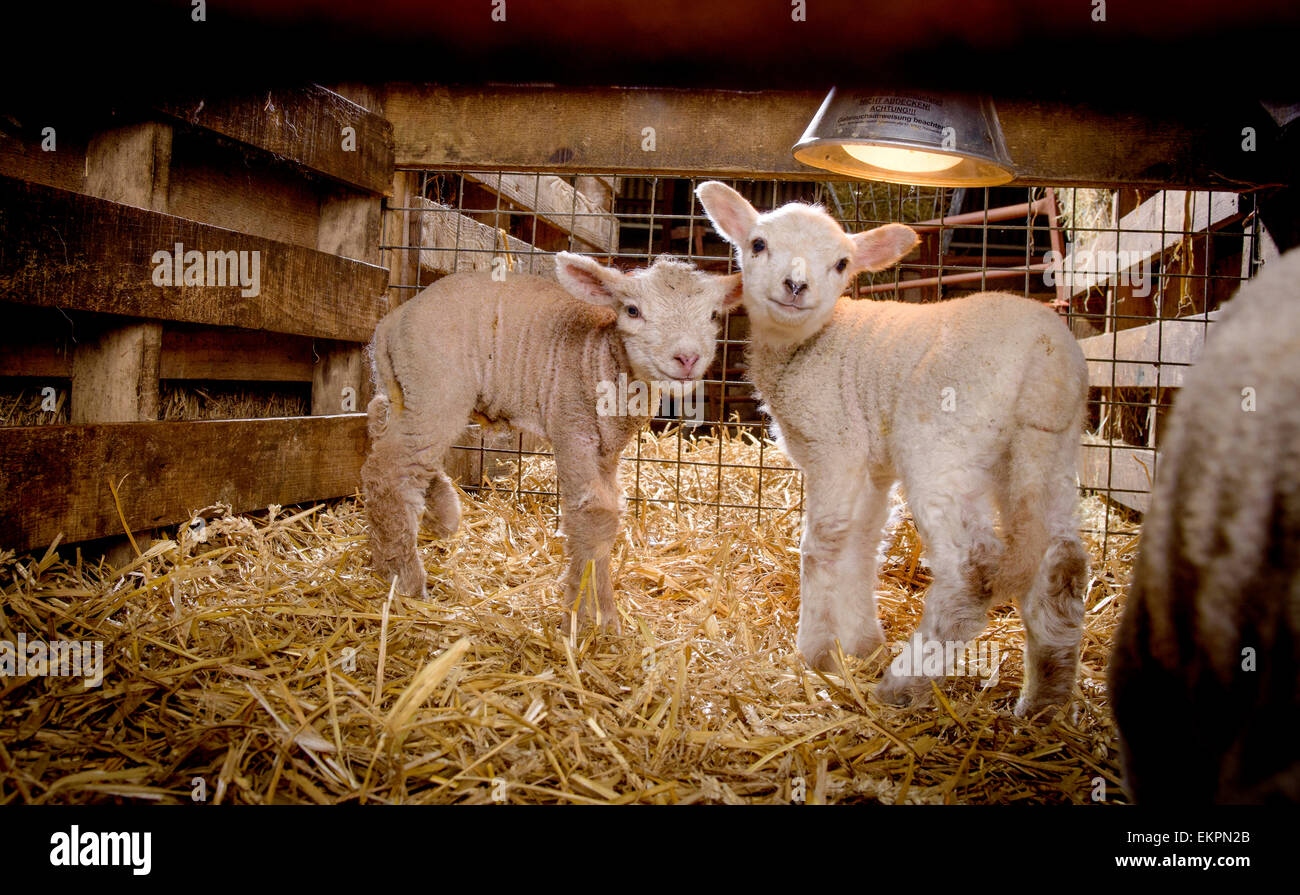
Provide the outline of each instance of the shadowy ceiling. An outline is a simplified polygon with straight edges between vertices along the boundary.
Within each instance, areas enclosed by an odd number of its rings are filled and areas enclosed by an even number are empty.
[[[206,89],[292,81],[429,81],[447,83],[529,82],[533,83],[760,88],[818,88],[838,84],[930,86],[1076,98],[1086,100],[1164,98],[1177,103],[1212,95],[1280,95],[1298,93],[1294,59],[1300,30],[1300,4],[1293,0],[1108,0],[1105,21],[1094,21],[1095,0],[968,0],[932,2],[857,0],[806,0],[804,21],[793,21],[794,3],[787,0],[585,0],[505,0],[505,22],[493,21],[494,0],[433,3],[414,0],[209,1],[206,22],[191,21],[192,0],[145,0],[127,5],[99,0],[11,4],[0,16],[9,48],[0,59],[8,95]]]

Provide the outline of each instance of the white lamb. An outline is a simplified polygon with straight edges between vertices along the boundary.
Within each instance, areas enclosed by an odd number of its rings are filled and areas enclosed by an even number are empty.
[[[1300,753],[1295,734],[1300,722],[1300,250],[1291,250],[1242,287],[1210,330],[1204,352],[1185,378],[1159,442],[1160,451],[1151,506],[1143,521],[1140,550],[1109,666],[1111,704],[1121,738],[1126,788],[1137,801],[1154,804],[1300,803]]]
[[[402,594],[425,596],[426,574],[416,549],[417,530],[429,497],[429,525],[439,537],[452,533],[460,523],[460,503],[443,466],[446,453],[472,416],[481,422],[505,424],[549,438],[554,447],[570,564],[566,573],[564,629],[569,631],[572,612],[580,621],[594,616],[603,627],[619,630],[608,560],[617,533],[621,494],[617,476],[619,454],[656,408],[645,402],[612,409],[599,401],[603,389],[625,377],[645,390],[662,382],[689,391],[711,365],[720,315],[740,301],[740,278],[705,274],[684,263],[660,257],[650,268],[628,274],[564,251],[556,256],[557,281],[515,273],[499,283],[488,273],[453,274],[438,281],[379,321],[371,348],[376,395],[368,406],[371,451],[361,470],[375,569],[386,580],[395,575]]]
[[[1068,329],[1049,308],[1011,294],[985,293],[933,305],[840,298],[855,273],[885,269],[906,255],[918,241],[913,230],[897,223],[850,236],[822,209],[795,203],[761,215],[740,195],[720,182],[700,185],[697,195],[719,233],[736,247],[752,329],[749,373],[777,427],[783,448],[805,474],[806,518],[801,546],[801,604],[797,647],[814,667],[832,667],[837,643],[846,654],[869,655],[884,642],[874,600],[877,551],[891,487],[900,478],[934,572],[920,628],[875,690],[883,701],[918,704],[928,699],[935,667],[912,652],[952,649],[980,634],[992,602],[1017,598],[1026,627],[1025,680],[1016,713],[1024,715],[1070,700],[1077,668],[1088,560],[1077,531],[1076,457],[1086,399],[1086,361]],[[1001,513],[1001,539],[995,530],[994,507]]]

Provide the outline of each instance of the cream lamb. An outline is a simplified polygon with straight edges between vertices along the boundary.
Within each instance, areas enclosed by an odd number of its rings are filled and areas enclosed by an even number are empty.
[[[426,595],[426,574],[416,549],[417,530],[428,499],[428,522],[437,536],[449,535],[459,525],[460,507],[452,482],[443,470],[444,457],[472,415],[481,422],[508,424],[550,439],[554,447],[569,563],[564,584],[564,630],[570,630],[570,617],[595,618],[604,627],[619,630],[609,566],[610,552],[617,533],[621,494],[616,473],[621,450],[649,418],[645,413],[611,414],[598,404],[598,389],[626,375],[628,382],[695,384],[711,364],[720,316],[740,301],[740,277],[705,274],[682,262],[661,257],[650,268],[626,274],[582,256],[561,252],[556,257],[556,280],[511,273],[500,283],[486,273],[459,273],[441,279],[379,321],[371,348],[377,395],[368,406],[371,451],[361,470],[375,569],[405,594]]]
[[[1111,704],[1120,734],[1127,790],[1139,803],[1300,803],[1300,748],[1295,739],[1300,720],[1300,250],[1291,250],[1264,270],[1226,305],[1222,319],[1211,327],[1203,355],[1186,376],[1160,440],[1154,491],[1109,669]]]
[[[719,233],[736,247],[752,331],[749,372],[777,428],[782,447],[805,474],[806,514],[801,550],[801,603],[797,647],[815,668],[833,667],[836,644],[847,654],[869,655],[884,642],[874,600],[877,554],[891,486],[901,479],[934,575],[919,629],[875,690],[879,699],[899,704],[928,700],[934,666],[919,661],[912,651],[949,650],[974,638],[986,626],[988,606],[1009,597],[1018,599],[1026,628],[1025,681],[1016,712],[1023,715],[1070,700],[1077,668],[1088,560],[1077,530],[1076,459],[1086,399],[1086,364],[1072,334],[1048,307],[1010,294],[986,293],[932,305],[840,298],[857,272],[882,270],[905,256],[918,241],[913,230],[897,223],[850,236],[820,208],[795,203],[761,215],[740,195],[719,182],[701,184],[697,195]],[[1001,514],[1001,538],[995,528],[995,507]]]

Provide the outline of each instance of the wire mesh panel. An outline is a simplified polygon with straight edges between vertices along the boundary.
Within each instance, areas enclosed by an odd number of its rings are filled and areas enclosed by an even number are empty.
[[[1131,531],[1147,507],[1157,469],[1160,432],[1186,368],[1197,359],[1211,325],[1242,282],[1255,274],[1266,254],[1267,237],[1260,225],[1253,196],[1207,191],[1140,191],[1068,190],[1063,195],[1068,234],[1066,250],[1054,270],[1074,331],[1089,363],[1089,413],[1080,462],[1080,487],[1106,497],[1101,525],[1105,541],[1115,530]]]
[[[1089,402],[1079,470],[1082,492],[1098,496],[1083,524],[1106,548],[1113,535],[1135,533],[1154,479],[1160,430],[1186,366],[1193,363],[1222,304],[1269,254],[1252,197],[1234,193],[1024,187],[957,189],[900,186],[880,183],[727,180],[761,211],[792,201],[819,202],[851,232],[893,222],[909,223],[922,237],[917,251],[891,270],[858,276],[852,295],[861,300],[938,301],[989,289],[1010,292],[1053,305],[1079,339],[1089,365]],[[389,208],[408,222],[383,246],[388,261],[411,272],[393,300],[401,302],[452,271],[504,269],[550,276],[556,250],[585,253],[625,270],[646,265],[666,253],[719,273],[735,270],[731,248],[714,233],[694,195],[697,179],[498,171],[442,171],[409,170],[413,186],[408,201]],[[623,478],[631,506],[666,502],[694,518],[709,511],[752,510],[757,522],[770,513],[799,513],[803,506],[801,477],[766,436],[764,419],[744,372],[749,325],[742,309],[724,319],[716,356],[692,403],[666,401],[650,425],[655,437],[636,439],[625,452]],[[465,489],[502,488],[545,499],[559,496],[547,445],[529,435],[481,433],[473,429],[454,449],[449,465]]]

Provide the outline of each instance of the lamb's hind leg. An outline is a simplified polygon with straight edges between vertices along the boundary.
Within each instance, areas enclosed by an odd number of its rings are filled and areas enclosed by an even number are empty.
[[[422,598],[427,597],[426,574],[417,551],[418,526],[425,507],[425,497],[431,478],[441,474],[440,464],[455,433],[437,423],[445,418],[441,416],[415,412],[410,408],[390,407],[387,398],[379,394],[369,404],[371,446],[361,474],[375,572],[387,582],[396,576],[398,592]]]
[[[1088,571],[1088,557],[1079,536],[1076,515],[1078,499],[1073,472],[1072,445],[1063,443],[1059,450],[1038,452],[1044,469],[1041,476],[1026,468],[1031,461],[1022,457],[1013,467],[1020,481],[1004,506],[1004,524],[1010,535],[1008,573],[1015,576],[1014,569],[1021,569],[1017,596],[1026,633],[1025,678],[1015,714],[1027,717],[1050,705],[1066,705],[1071,697],[1077,673]]]
[[[952,673],[949,658],[965,650],[966,644],[984,630],[1002,547],[993,527],[990,485],[982,473],[970,472],[944,477],[930,477],[925,482],[909,482],[908,502],[924,544],[933,576],[919,628],[893,662],[875,691],[881,701],[897,704],[923,704],[930,698],[931,680]]]
[[[827,671],[836,669],[836,642],[845,654],[868,655],[883,642],[874,599],[876,553],[885,514],[887,491],[874,486],[861,471],[839,468],[815,468],[806,471],[806,515],[801,543],[800,610],[797,640],[798,650],[812,667]]]
[[[442,538],[450,536],[458,529],[461,518],[461,505],[453,482],[444,471],[440,470],[434,474],[426,496],[427,505],[424,516],[425,523],[436,537]]]

